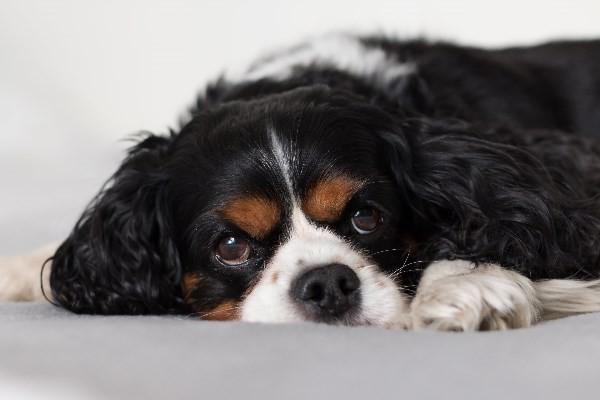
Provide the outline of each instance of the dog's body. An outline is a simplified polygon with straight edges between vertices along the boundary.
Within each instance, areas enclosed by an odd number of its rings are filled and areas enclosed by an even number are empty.
[[[189,122],[179,131],[163,137],[151,136],[135,147],[115,174],[110,185],[99,194],[53,257],[51,284],[54,297],[62,306],[80,313],[138,313],[191,312],[206,318],[271,322],[307,320],[330,323],[470,330],[528,326],[539,319],[600,310],[600,172],[600,146],[593,136],[600,135],[600,42],[575,42],[490,51],[439,44],[334,35],[261,60],[243,74],[227,74],[201,95]]]

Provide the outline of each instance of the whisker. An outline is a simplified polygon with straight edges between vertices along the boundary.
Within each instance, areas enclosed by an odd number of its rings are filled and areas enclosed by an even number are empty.
[[[360,269],[372,269],[378,267],[378,265],[376,264],[369,264],[365,265],[360,265],[354,266]]]
[[[394,272],[388,275],[387,276],[392,279],[396,279],[402,273],[407,273],[411,272],[420,271],[423,269],[419,268],[413,268],[415,269],[403,270],[399,271],[397,270]]]
[[[406,262],[407,262],[410,256],[411,252],[411,248],[409,247],[407,254],[403,263],[402,269],[406,266]]]
[[[370,254],[370,256],[374,256],[375,255],[384,253],[388,252],[401,251],[406,251],[406,249],[402,248],[393,248],[391,249],[387,249],[375,252]]]
[[[420,268],[415,268],[407,270],[404,268],[410,267],[410,266],[429,262],[427,261],[417,260],[406,264],[404,264],[390,273],[389,276],[394,279],[401,273],[405,273],[409,272],[418,271],[422,269]]]
[[[430,261],[419,260],[415,260],[417,261],[414,261],[405,265],[405,267],[408,267],[412,265],[426,263],[430,263]]]

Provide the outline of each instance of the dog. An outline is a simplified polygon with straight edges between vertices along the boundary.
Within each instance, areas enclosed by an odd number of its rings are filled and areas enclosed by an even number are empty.
[[[51,259],[50,285],[53,301],[77,313],[108,314],[186,314],[205,319],[262,322],[315,322],[340,325],[370,325],[401,329],[496,330],[525,327],[547,319],[600,310],[600,145],[595,137],[600,133],[600,41],[555,42],[536,46],[487,50],[421,40],[404,41],[378,36],[329,35],[262,58],[242,72],[228,71],[203,91],[182,127],[165,135],[149,134],[133,147],[105,187],[96,196]]]

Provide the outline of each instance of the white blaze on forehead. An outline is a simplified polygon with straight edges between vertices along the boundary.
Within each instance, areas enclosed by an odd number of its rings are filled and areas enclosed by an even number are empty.
[[[358,38],[350,35],[338,34],[332,34],[315,39],[283,52],[261,59],[244,72],[230,73],[226,74],[227,79],[231,81],[257,80],[265,78],[280,80],[288,79],[296,67],[317,66],[335,68],[361,77],[372,78],[376,83],[385,84],[416,71],[416,65],[412,62],[402,62],[378,47],[366,45]]]
[[[295,197],[293,190],[293,186],[292,182],[290,160],[293,160],[293,154],[286,154],[284,150],[283,146],[281,142],[277,136],[275,129],[271,128],[269,132],[273,154],[274,154],[277,164],[286,184],[287,189],[290,196],[294,199]]]

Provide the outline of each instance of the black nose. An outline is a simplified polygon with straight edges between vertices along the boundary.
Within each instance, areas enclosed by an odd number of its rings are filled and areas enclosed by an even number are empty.
[[[329,322],[349,315],[352,311],[357,309],[360,302],[360,280],[354,271],[346,265],[338,264],[332,264],[308,270],[297,277],[293,282],[291,288],[291,295],[311,320]]]

